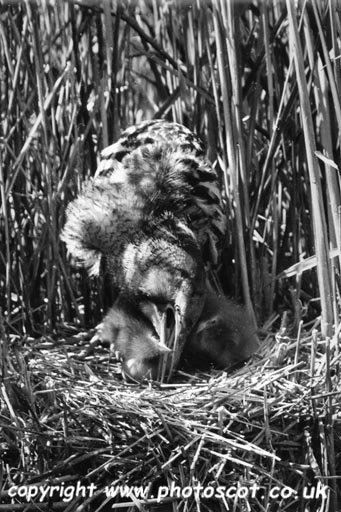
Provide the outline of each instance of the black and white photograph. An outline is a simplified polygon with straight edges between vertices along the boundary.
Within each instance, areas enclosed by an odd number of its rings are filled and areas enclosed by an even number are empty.
[[[0,512],[341,512],[341,0],[0,0]]]

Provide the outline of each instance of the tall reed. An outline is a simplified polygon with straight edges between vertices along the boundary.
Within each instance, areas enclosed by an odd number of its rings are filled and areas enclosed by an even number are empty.
[[[103,308],[98,282],[89,282],[83,272],[70,266],[59,234],[65,219],[65,206],[77,193],[83,181],[94,174],[101,149],[118,137],[123,128],[143,119],[161,116],[187,125],[205,140],[209,157],[220,173],[228,224],[222,283],[226,292],[243,299],[260,323],[275,312],[281,314],[286,308],[298,312],[297,303],[302,302],[310,315],[322,314],[322,332],[329,335],[333,324],[338,324],[340,293],[340,135],[341,131],[340,84],[340,18],[334,1],[298,3],[298,12],[292,2],[233,2],[197,0],[183,4],[176,2],[96,2],[88,0],[79,2],[10,3],[2,5],[0,18],[1,104],[0,192],[1,196],[0,265],[1,304],[8,326],[16,332],[52,330],[61,322],[80,322],[91,325],[101,317]]]

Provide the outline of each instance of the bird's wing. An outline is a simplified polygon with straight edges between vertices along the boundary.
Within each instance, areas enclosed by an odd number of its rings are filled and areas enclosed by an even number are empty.
[[[206,265],[214,267],[218,264],[226,232],[226,217],[221,192],[221,185],[216,171],[206,158],[203,144],[197,136],[184,126],[162,120],[151,120],[131,127],[124,131],[118,141],[102,151],[100,163],[95,174],[95,179],[107,179],[109,184],[128,184],[134,188],[145,206],[146,215],[160,217],[168,212],[186,222],[188,226],[196,235],[199,244],[202,248]]]

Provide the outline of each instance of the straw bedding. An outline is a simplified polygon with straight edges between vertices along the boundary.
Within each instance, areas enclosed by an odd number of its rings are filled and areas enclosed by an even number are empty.
[[[120,375],[120,363],[100,344],[89,356],[86,349],[93,333],[79,332],[69,325],[58,336],[36,338],[2,337],[3,384],[1,389],[2,465],[2,490],[0,510],[57,510],[70,511],[143,510],[147,511],[198,510],[327,510],[338,481],[327,476],[340,474],[341,430],[339,358],[333,344],[320,340],[315,330],[294,340],[284,336],[266,336],[258,354],[250,361],[229,373],[214,371],[192,374],[180,370],[169,385],[153,383],[138,385],[125,382]],[[146,489],[145,500],[138,495],[140,487]],[[314,489],[318,489],[316,499],[308,496]],[[108,489],[118,495],[107,496]],[[329,490],[322,489],[322,484],[329,485]]]

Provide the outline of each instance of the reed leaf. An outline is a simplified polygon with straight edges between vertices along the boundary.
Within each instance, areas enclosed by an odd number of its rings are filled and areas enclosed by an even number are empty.
[[[328,237],[326,221],[323,206],[323,200],[319,168],[315,154],[316,152],[316,144],[307,84],[304,67],[304,62],[303,57],[293,3],[291,0],[287,0],[288,18],[290,30],[290,39],[293,45],[292,51],[295,65],[300,98],[301,114],[306,148],[307,164],[310,177],[310,183],[312,198],[312,212],[314,228],[314,235],[316,247],[317,265],[323,322],[322,326],[324,335],[330,335],[333,323],[332,314],[332,305],[331,274],[328,253]]]

